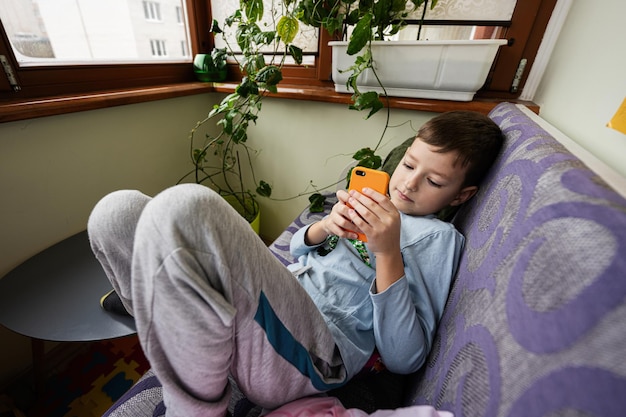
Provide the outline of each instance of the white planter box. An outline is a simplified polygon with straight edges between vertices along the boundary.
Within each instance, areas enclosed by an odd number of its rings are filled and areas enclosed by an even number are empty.
[[[372,43],[372,52],[375,69],[389,96],[424,98],[465,101],[471,101],[476,91],[483,86],[499,47],[507,43],[504,39],[488,40],[424,41],[376,41]],[[347,41],[335,41],[328,44],[332,47],[333,70],[332,75],[336,92],[353,93],[346,86],[350,71],[343,72],[353,64],[355,56],[346,55]],[[372,91],[383,92],[371,70],[367,70],[359,78],[357,84],[360,92]]]

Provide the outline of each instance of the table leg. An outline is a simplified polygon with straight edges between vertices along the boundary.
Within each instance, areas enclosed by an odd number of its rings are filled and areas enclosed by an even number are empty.
[[[33,377],[34,389],[37,396],[43,395],[45,387],[45,345],[43,340],[35,338],[31,338],[31,344],[33,363]]]

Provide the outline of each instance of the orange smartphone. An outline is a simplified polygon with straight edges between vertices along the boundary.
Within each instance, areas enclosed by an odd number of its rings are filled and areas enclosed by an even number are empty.
[[[360,166],[356,166],[351,173],[349,185],[349,190],[354,190],[361,192],[364,187],[368,187],[377,191],[384,195],[387,195],[390,176],[384,171],[376,170]],[[364,242],[368,242],[366,237],[363,233],[358,233],[358,239]]]

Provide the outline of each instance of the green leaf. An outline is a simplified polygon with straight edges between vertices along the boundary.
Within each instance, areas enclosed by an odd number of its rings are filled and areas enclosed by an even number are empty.
[[[256,189],[257,194],[264,197],[269,197],[271,196],[272,190],[271,186],[267,183],[265,181],[261,180],[258,187]]]
[[[380,23],[385,24],[390,18],[390,14],[392,6],[392,0],[379,0],[375,2],[373,7],[374,25],[382,24]]]
[[[224,117],[226,120],[231,121],[232,121],[238,116],[239,112],[237,109],[232,109],[226,113]]]
[[[358,8],[353,10],[346,16],[345,23],[352,26],[359,22],[360,16],[360,12]]]
[[[322,195],[319,193],[315,193],[311,195],[308,197],[310,203],[309,210],[311,212],[323,212],[324,210],[324,205],[326,198]]]
[[[391,36],[397,33],[406,26],[409,25],[404,21],[391,25],[391,29],[387,32],[385,32],[386,37],[387,36]]]
[[[248,123],[242,122],[237,125],[231,136],[234,143],[245,143],[247,140],[247,133]]]
[[[302,49],[294,45],[289,45],[288,47],[288,51],[291,56],[292,56],[294,60],[298,65],[302,64],[303,57],[303,53]]]
[[[372,13],[368,13],[364,15],[354,28],[354,29],[347,48],[347,55],[353,55],[361,51],[372,37],[371,29],[370,25],[372,20]]]
[[[252,55],[245,56],[242,61],[241,65],[247,75],[251,77],[258,72],[261,68],[265,67],[265,61],[264,56],[260,53]]]
[[[372,91],[360,94],[355,94],[354,103],[349,107],[352,109],[361,111],[363,110],[370,109],[370,113],[367,115],[366,119],[370,118],[374,114],[384,107],[382,102],[379,98],[378,93]]]
[[[226,25],[230,27],[237,21],[241,20],[241,10],[239,9],[237,9],[232,15],[228,16],[225,20]]]
[[[382,164],[382,158],[376,155],[374,151],[370,147],[366,148],[363,148],[359,150],[353,155],[353,159],[357,160],[357,165],[366,167],[374,169],[378,169]]]
[[[351,157],[354,159],[358,161],[372,155],[374,155],[374,151],[370,148],[368,147],[366,148],[362,148],[355,152],[355,154]]]
[[[282,73],[280,69],[276,66],[272,65],[268,65],[259,71],[256,77],[257,82],[263,83],[267,86],[274,86],[278,84],[282,79]]]
[[[406,0],[392,0],[391,10],[396,13],[405,11],[406,6]]]
[[[232,111],[227,112],[222,120],[221,120],[216,124],[223,126],[223,128],[224,132],[230,135],[233,131],[233,121],[237,115],[239,113],[235,110],[230,110]]]
[[[209,114],[209,117],[213,117],[219,114],[221,114],[228,110],[229,107],[232,107],[231,103],[235,102],[239,98],[239,94],[235,93],[231,93],[223,99],[219,105],[214,105],[213,108]]]
[[[255,22],[260,20],[263,16],[264,10],[263,0],[241,0],[241,4],[243,5],[243,8],[248,19]]]
[[[329,15],[329,10],[321,4],[319,0],[300,0],[296,9],[295,12],[301,22],[307,25],[319,28],[319,27],[323,26],[331,33],[335,32],[326,22]]]
[[[258,45],[262,45],[265,44],[269,45],[273,42],[276,37],[276,31],[260,31],[260,28],[259,31],[252,36],[253,41]]]
[[[249,31],[249,25],[239,24],[237,28],[235,36],[236,36],[236,40],[237,44],[242,51],[247,50],[250,44]]]
[[[358,8],[362,10],[369,10],[373,8],[374,4],[374,0],[359,0]]]
[[[324,18],[321,22],[321,26],[327,29],[328,33],[341,33],[343,28],[344,20],[346,24],[353,25],[358,21],[358,19],[353,22],[349,22],[343,15],[339,15],[341,16],[335,17],[329,16]]]
[[[247,77],[244,77],[239,85],[236,87],[235,92],[242,97],[247,97],[252,94],[256,96],[259,92],[258,85]]]
[[[298,21],[295,17],[289,16],[282,16],[277,23],[276,30],[281,39],[285,44],[289,44],[293,41],[299,30],[299,25]]]
[[[214,68],[220,70],[226,67],[227,63],[226,58],[227,60],[227,52],[226,48],[216,48],[211,51],[211,53],[212,63]]]
[[[210,30],[211,33],[218,34],[223,33],[219,25],[219,23],[215,18],[214,20],[213,18],[212,23]]]

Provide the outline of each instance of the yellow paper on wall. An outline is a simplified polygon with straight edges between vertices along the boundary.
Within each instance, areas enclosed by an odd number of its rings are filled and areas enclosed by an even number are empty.
[[[608,122],[607,127],[614,129],[626,135],[626,97],[619,107],[612,119]]]

